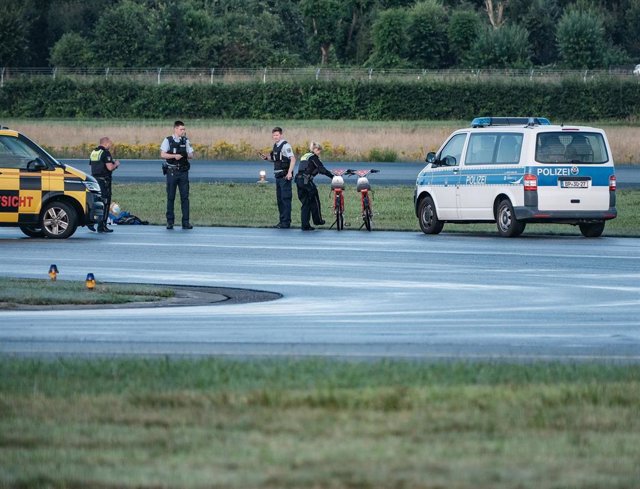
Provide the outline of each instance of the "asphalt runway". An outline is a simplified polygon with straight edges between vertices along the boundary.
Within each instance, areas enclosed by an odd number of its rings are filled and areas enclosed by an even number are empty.
[[[268,181],[274,183],[272,166],[269,162],[194,160],[190,173],[190,182],[221,182],[254,183],[259,180],[259,172],[264,169]],[[425,162],[404,162],[382,163],[360,162],[334,162],[328,161],[325,166],[330,170],[351,168],[356,169],[379,169],[381,173],[373,174],[368,177],[372,185],[402,185],[415,186],[417,176],[420,171],[425,166]],[[114,174],[114,182],[120,183],[164,182],[165,178],[161,170],[161,160],[121,160],[122,165]],[[640,165],[616,165],[617,184],[619,188],[640,188]],[[88,160],[60,160],[84,171],[89,171]],[[347,185],[350,181],[354,186],[356,178],[347,178]],[[324,177],[319,177],[319,183],[328,182]]]
[[[578,236],[502,238],[490,235],[448,234],[429,237],[418,232],[313,231],[237,228],[196,228],[190,231],[152,226],[118,226],[111,235],[100,235],[81,229],[69,240],[24,239],[18,229],[0,228],[0,268],[2,276],[45,278],[50,264],[56,263],[60,271],[59,280],[83,280],[90,271],[97,280],[243,288],[280,293],[283,298],[267,302],[197,306],[87,310],[0,311],[0,355],[146,355],[262,357],[297,356],[341,357],[350,359],[395,358],[430,360],[463,359],[639,362],[640,356],[640,239],[611,238],[587,239]]]
[[[260,171],[265,171],[267,181],[274,184],[273,169],[273,163],[261,161],[231,161],[193,160],[190,172],[190,181],[195,182],[255,183],[260,179]],[[347,162],[341,163],[329,162],[325,164],[329,170],[350,168],[357,169],[380,169],[380,173],[368,176],[373,185],[414,185],[419,171],[424,167],[426,163],[414,162],[382,163],[360,162]],[[161,170],[162,160],[121,160],[121,165],[113,177],[115,182],[123,183],[164,182],[165,178]],[[84,171],[89,171],[87,160],[60,160]],[[347,177],[347,183],[351,182],[355,187],[356,177]],[[324,177],[319,177],[320,181],[330,182]]]

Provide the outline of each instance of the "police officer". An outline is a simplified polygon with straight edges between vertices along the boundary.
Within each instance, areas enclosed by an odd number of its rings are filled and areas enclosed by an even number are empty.
[[[268,157],[262,154],[260,156],[265,160],[270,159],[274,164],[274,174],[276,181],[276,194],[279,212],[279,223],[274,227],[282,229],[286,229],[290,228],[291,220],[292,194],[292,187],[293,171],[295,166],[296,160],[292,147],[287,141],[283,139],[283,129],[275,126],[272,130],[272,138],[274,141],[273,149]]]
[[[189,221],[189,173],[190,165],[189,158],[194,158],[194,152],[189,140],[186,136],[186,131],[184,123],[179,120],[174,122],[174,134],[164,139],[161,145],[161,156],[165,161],[163,164],[163,172],[166,176],[167,207],[166,211],[167,229],[173,229],[175,217],[174,212],[174,204],[177,188],[180,192],[182,219],[182,229],[192,229],[193,227]]]
[[[91,173],[96,179],[100,187],[103,201],[105,206],[103,220],[98,225],[98,233],[110,233],[114,231],[107,227],[107,223],[111,201],[112,193],[112,172],[121,165],[118,159],[114,161],[110,152],[113,143],[111,139],[107,137],[101,137],[99,144],[91,153],[90,158]],[[89,227],[92,231],[96,229],[91,225]]]
[[[313,181],[314,177],[320,173],[332,179],[333,174],[325,168],[319,157],[322,147],[316,142],[311,142],[310,147],[310,152],[302,156],[295,179],[297,187],[298,197],[302,204],[301,211],[301,216],[302,230],[307,231],[311,231],[316,229],[310,225],[310,215],[315,225],[322,225],[326,222],[322,219],[321,212],[321,207],[319,198],[317,188]]]

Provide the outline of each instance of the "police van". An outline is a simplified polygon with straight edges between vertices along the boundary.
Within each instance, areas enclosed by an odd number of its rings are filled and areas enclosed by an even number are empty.
[[[496,222],[499,235],[506,237],[514,237],[522,234],[527,223],[560,223],[577,225],[584,237],[598,237],[603,233],[606,221],[616,217],[616,181],[613,158],[605,132],[600,129],[582,126],[552,125],[547,118],[508,118],[485,117],[474,119],[470,127],[453,132],[437,152],[429,152],[426,158],[427,166],[418,174],[414,199],[416,214],[422,231],[426,234],[438,234],[446,223],[465,223]]]
[[[72,167],[59,162],[38,145],[19,132],[0,126],[0,226],[8,226],[19,227],[28,237],[69,238],[79,226],[84,226],[98,222],[104,214],[104,208],[98,183],[94,178]]]

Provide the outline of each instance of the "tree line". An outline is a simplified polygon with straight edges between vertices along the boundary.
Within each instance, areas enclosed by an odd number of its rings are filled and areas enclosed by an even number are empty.
[[[231,68],[330,66],[360,66],[376,68],[522,68],[545,66],[573,69],[589,69],[625,66],[640,62],[640,0],[266,0],[69,0],[3,0],[4,8],[0,20],[0,67],[202,67]]]

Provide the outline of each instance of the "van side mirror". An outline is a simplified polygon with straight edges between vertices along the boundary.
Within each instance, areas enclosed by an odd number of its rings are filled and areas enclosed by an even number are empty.
[[[456,158],[453,156],[447,156],[441,161],[443,165],[448,166],[456,166],[457,162]]]
[[[428,163],[435,163],[436,161],[436,153],[434,152],[430,152],[426,155],[425,162]]]
[[[47,164],[41,159],[41,158],[37,157],[35,159],[28,162],[27,166],[27,170],[32,171],[40,171],[48,168]]]

